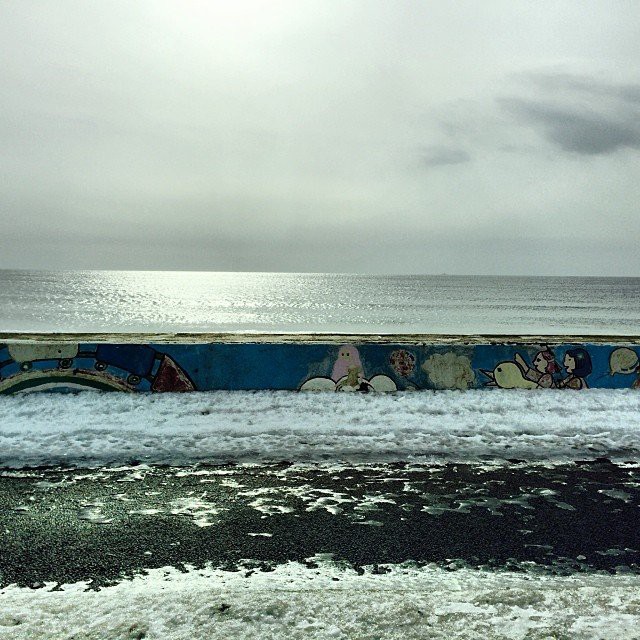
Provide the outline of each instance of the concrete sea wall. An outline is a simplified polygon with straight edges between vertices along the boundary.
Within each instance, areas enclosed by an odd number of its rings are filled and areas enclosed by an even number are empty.
[[[389,392],[399,390],[497,388],[532,389],[640,388],[640,337],[518,336],[334,335],[267,334],[163,335],[122,334],[113,335],[48,334],[0,334],[0,393],[43,391],[70,391],[88,388],[132,392],[180,392],[200,390],[271,390],[363,392]]]

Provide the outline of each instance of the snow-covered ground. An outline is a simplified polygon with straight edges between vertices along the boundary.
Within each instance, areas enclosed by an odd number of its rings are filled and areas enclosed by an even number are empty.
[[[150,463],[188,464],[193,462],[260,461],[272,460],[360,462],[398,460],[434,461],[514,458],[556,461],[604,456],[625,461],[640,454],[640,393],[636,390],[590,390],[582,392],[556,391],[477,390],[403,393],[379,395],[273,392],[207,392],[188,394],[131,395],[84,392],[76,395],[37,394],[0,397],[0,466],[15,467],[64,463],[85,466],[125,463],[134,460]]]
[[[286,392],[223,392],[151,395],[84,393],[75,395],[41,394],[0,397],[0,467],[70,464],[80,466],[120,465],[133,461],[187,465],[199,462],[260,462],[278,460],[340,464],[401,460],[428,462],[518,459],[555,462],[605,456],[615,460],[637,460],[640,452],[640,392],[593,390],[585,391],[487,391],[398,393],[389,395],[301,394]],[[87,591],[85,583],[33,589],[10,586],[0,590],[0,637],[15,640],[25,638],[102,640],[224,638],[512,638],[640,638],[640,576],[628,574],[581,573],[565,578],[531,572],[484,571],[462,568],[389,566],[386,574],[369,570],[363,575],[319,557],[317,569],[293,563],[278,565],[273,572],[158,569],[97,592]]]
[[[0,592],[0,637],[12,640],[19,638],[105,640],[159,639],[175,640],[247,638],[328,639],[377,638],[409,640],[413,638],[501,638],[533,640],[539,638],[638,638],[640,626],[640,577],[593,574],[568,577],[537,576],[504,572],[492,573],[463,568],[453,571],[435,567],[417,569],[395,566],[386,574],[366,572],[363,576],[321,560],[316,570],[294,563],[279,566],[272,572],[228,572],[203,570],[181,573],[172,568],[160,569],[98,592],[85,590],[85,584],[67,585],[62,590],[6,588]]]

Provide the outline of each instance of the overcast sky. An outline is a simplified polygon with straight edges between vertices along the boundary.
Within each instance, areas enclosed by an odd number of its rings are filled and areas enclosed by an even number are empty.
[[[385,0],[261,1],[0,1],[0,267],[320,271],[403,273],[640,275],[640,2],[500,1],[453,2]]]

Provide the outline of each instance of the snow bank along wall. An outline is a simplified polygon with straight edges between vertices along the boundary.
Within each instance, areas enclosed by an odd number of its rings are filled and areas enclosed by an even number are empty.
[[[475,336],[273,335],[222,334],[210,335],[116,335],[0,334],[0,394],[41,390],[77,390],[85,388],[139,392],[214,390],[265,390],[386,392],[398,390],[493,388],[521,389],[558,388],[581,390],[589,387],[612,388],[640,388],[640,338],[497,336]]]

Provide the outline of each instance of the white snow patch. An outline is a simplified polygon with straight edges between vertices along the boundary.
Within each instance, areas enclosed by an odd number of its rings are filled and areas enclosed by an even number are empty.
[[[226,572],[215,570],[192,570],[185,574],[171,568],[152,570],[148,574],[98,591],[85,591],[85,583],[64,586],[62,591],[24,589],[12,586],[0,591],[0,635],[8,640],[27,638],[51,639],[70,638],[124,640],[135,638],[173,640],[247,638],[277,639],[376,638],[411,640],[417,638],[449,639],[453,637],[528,640],[547,638],[593,639],[598,638],[636,639],[640,621],[640,576],[594,574],[559,577],[503,572],[494,573],[467,569],[450,571],[432,566],[419,569],[391,565],[387,574],[366,573],[361,575],[318,557],[319,567],[313,570],[294,563],[278,566],[274,572]]]
[[[0,397],[0,466],[18,468],[29,466],[67,464],[83,466],[124,465],[135,459],[150,464],[190,464],[196,462],[262,462],[271,460],[368,462],[398,460],[432,461],[516,458],[557,461],[605,456],[620,460],[637,457],[640,452],[640,393],[635,390],[591,390],[575,393],[564,390],[521,391],[515,390],[472,390],[384,394],[301,394],[289,392],[206,392],[187,394],[119,394],[113,393],[39,394]],[[141,469],[137,466],[128,479],[135,482]]]
[[[211,503],[205,500],[206,494],[199,496],[190,496],[173,500],[168,503],[168,511],[172,514],[186,516],[190,517],[197,526],[204,527],[213,526],[218,520],[217,516],[226,509],[218,507],[214,507]]]

